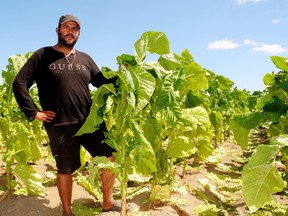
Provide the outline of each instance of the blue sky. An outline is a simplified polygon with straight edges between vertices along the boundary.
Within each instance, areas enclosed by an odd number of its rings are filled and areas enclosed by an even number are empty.
[[[12,0],[1,3],[0,11],[1,28],[0,51],[0,71],[5,70],[10,56],[34,51],[41,47],[55,45],[57,41],[55,30],[60,16],[66,14],[73,14],[79,18],[81,23],[81,34],[75,49],[87,52],[95,61],[99,67],[106,66],[116,70],[116,56],[123,54],[133,54],[134,43],[138,40],[143,32],[150,30],[164,32],[169,40],[171,52],[179,54],[186,48],[190,51],[195,61],[203,67],[228,78],[234,82],[238,89],[246,89],[252,92],[256,90],[263,90],[263,77],[266,73],[278,70],[270,60],[270,56],[276,55],[288,57],[288,0],[180,0],[176,1],[162,0],[147,0],[143,1],[123,0],[107,0],[103,1],[89,0],[53,0],[45,1],[33,0],[21,1]]]

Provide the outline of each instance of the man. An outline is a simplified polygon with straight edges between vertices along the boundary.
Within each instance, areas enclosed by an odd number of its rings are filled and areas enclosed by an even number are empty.
[[[91,134],[85,134],[79,137],[73,136],[83,124],[90,111],[91,101],[89,86],[90,83],[96,87],[106,83],[115,82],[115,78],[110,80],[105,79],[98,67],[89,55],[73,48],[76,43],[80,34],[80,21],[74,16],[70,15],[60,16],[58,26],[56,29],[58,40],[57,44],[52,47],[44,47],[37,50],[28,60],[17,75],[13,84],[13,89],[16,100],[29,121],[36,119],[43,122],[49,138],[51,151],[56,161],[57,171],[57,185],[63,208],[63,215],[67,216],[73,215],[71,211],[72,183],[72,175],[80,166],[80,144],[85,147],[92,157],[99,156],[104,156],[108,157],[110,161],[114,160],[112,153],[115,150],[102,142],[104,138],[105,125],[100,125],[100,129]],[[113,199],[113,189],[115,180],[115,176],[108,171],[103,171],[101,175],[103,198],[103,211],[116,210],[120,210],[120,204]],[[38,88],[40,102],[42,111],[35,105],[29,93],[29,89],[35,81]]]

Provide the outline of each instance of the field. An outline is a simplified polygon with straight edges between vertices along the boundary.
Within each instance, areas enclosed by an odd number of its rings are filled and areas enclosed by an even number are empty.
[[[90,158],[81,150],[82,169],[74,176],[73,212],[79,216],[90,216],[101,213],[99,177],[101,169],[108,169],[116,175],[118,180],[115,190],[115,198],[127,201],[130,209],[129,215],[287,215],[288,143],[288,90],[287,86],[288,74],[288,62],[286,58],[272,55],[271,59],[280,72],[266,73],[263,79],[265,90],[251,93],[246,90],[239,90],[230,79],[201,67],[186,48],[181,54],[171,53],[169,42],[164,33],[151,31],[144,33],[134,46],[135,55],[123,54],[117,57],[118,68],[116,72],[106,66],[101,69],[104,76],[108,78],[117,78],[116,82],[105,84],[95,90],[91,91],[92,101],[90,112],[83,126],[75,135],[93,132],[103,121],[108,129],[105,142],[115,149],[115,164],[102,157]],[[0,215],[61,215],[61,208],[55,182],[55,165],[47,147],[47,136],[44,130],[42,121],[28,122],[13,96],[12,85],[15,76],[32,53],[12,56],[8,59],[7,71],[2,71],[3,83],[0,87],[0,151],[1,155],[0,174]],[[35,84],[29,90],[34,104],[41,109]],[[145,61],[147,53],[158,56],[158,61]],[[111,215],[115,213],[105,213]]]
[[[215,164],[209,163],[203,163],[196,167],[190,167],[183,177],[182,168],[180,164],[176,169],[175,178],[178,186],[172,196],[176,203],[171,205],[162,203],[158,203],[151,207],[149,203],[141,205],[150,194],[144,193],[131,200],[128,200],[130,208],[129,215],[153,215],[157,216],[164,215],[193,215],[194,208],[199,205],[205,205],[205,199],[197,196],[197,193],[207,196],[226,212],[229,205],[232,212],[234,215],[247,215],[247,210],[238,190],[236,194],[229,194],[229,199],[233,200],[231,204],[228,199],[224,200],[217,198],[221,193],[216,194],[212,191],[205,187],[198,180],[208,179],[207,173],[218,173],[223,176],[226,176],[236,188],[240,189],[240,185],[236,185],[241,182],[239,174],[242,164],[238,161],[241,157],[242,152],[239,146],[232,143],[226,142],[213,157],[216,161]],[[0,215],[14,216],[23,215],[39,215],[44,216],[57,215],[61,215],[61,209],[60,202],[56,186],[55,185],[47,187],[44,197],[26,196],[13,196],[2,201],[0,207]],[[93,197],[85,189],[74,182],[73,199],[74,204],[79,203],[90,207],[92,206],[97,207],[97,203]],[[54,163],[41,160],[41,164],[33,166],[44,176],[47,169],[54,170]],[[216,165],[224,165],[235,170],[235,173],[228,173],[222,170]],[[120,215],[115,213],[104,213],[100,215]],[[209,179],[209,184],[213,185],[213,180]],[[176,200],[180,201],[178,204]],[[181,204],[182,202],[187,204]]]
[[[149,200],[149,191],[151,190],[147,184],[147,192],[144,192],[132,199],[128,201],[129,210],[128,215],[148,216],[179,215],[201,215],[195,212],[197,208],[210,205],[206,213],[202,211],[202,215],[251,215],[241,194],[241,173],[244,163],[245,154],[249,154],[249,151],[243,151],[239,146],[232,142],[227,141],[220,147],[204,162],[197,164],[191,159],[183,176],[183,168],[181,164],[177,165],[175,171],[175,181],[171,198],[169,201],[161,201],[152,203],[144,201]],[[42,216],[61,215],[61,208],[57,188],[55,184],[46,188],[43,196],[18,196],[14,195],[6,198],[0,202],[0,215],[11,216],[16,216],[21,215],[26,216]],[[102,205],[85,189],[74,181],[73,190],[73,206],[80,206],[92,208],[99,211]],[[287,196],[284,194],[276,194],[274,197],[280,207],[278,214],[273,214],[278,211],[272,208],[260,210],[256,215],[285,215],[280,213],[281,208],[288,204]],[[45,177],[46,171],[55,171],[55,165],[53,161],[40,160],[39,165],[32,165]],[[5,186],[5,167],[1,163],[1,171],[0,184]],[[98,211],[99,215],[120,215],[115,212],[106,213],[102,213]],[[115,191],[119,191],[119,185],[116,184]],[[80,213],[75,215],[84,215]]]

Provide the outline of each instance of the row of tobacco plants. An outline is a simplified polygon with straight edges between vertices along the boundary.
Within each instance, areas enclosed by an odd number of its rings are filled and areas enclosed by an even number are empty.
[[[90,114],[86,122],[76,135],[93,132],[104,121],[108,129],[106,136],[106,142],[118,151],[115,155],[116,161],[112,163],[102,157],[97,157],[90,160],[83,154],[83,164],[88,161],[90,174],[88,178],[79,175],[79,180],[85,188],[95,195],[97,199],[101,200],[101,195],[99,187],[99,175],[102,168],[109,169],[116,174],[121,186],[121,195],[123,208],[122,215],[125,215],[126,200],[129,195],[127,186],[130,176],[140,175],[148,177],[152,190],[156,188],[156,193],[161,193],[159,185],[168,186],[173,183],[174,162],[181,161],[185,164],[187,160],[193,157],[195,161],[204,161],[225,139],[232,131],[236,141],[244,150],[248,145],[248,139],[250,131],[260,125],[267,127],[272,142],[268,145],[259,145],[249,161],[243,171],[243,196],[251,212],[255,212],[273,199],[272,194],[284,190],[286,186],[285,178],[286,174],[280,173],[275,167],[275,160],[286,161],[288,151],[286,150],[287,116],[288,98],[286,97],[288,64],[283,57],[272,57],[273,62],[281,71],[277,74],[267,74],[264,78],[267,89],[262,92],[255,92],[251,94],[247,91],[233,88],[234,83],[225,77],[203,68],[195,62],[187,48],[181,54],[171,53],[169,42],[164,33],[151,31],[143,33],[139,40],[134,44],[134,55],[124,54],[117,57],[119,68],[115,71],[107,67],[102,67],[102,72],[108,78],[118,76],[116,84],[106,84],[97,89],[92,91],[93,101]],[[47,142],[47,138],[40,121],[28,122],[18,108],[12,93],[12,82],[20,68],[31,54],[11,56],[6,71],[2,71],[3,84],[0,88],[1,99],[0,104],[0,147],[2,159],[6,166],[7,180],[7,185],[5,189],[8,193],[15,192],[19,193],[38,194],[44,189],[42,177],[29,164],[37,162],[43,155],[43,142]],[[38,103],[36,86],[31,89],[32,98]],[[145,61],[148,54],[154,55],[148,56],[156,60]]]

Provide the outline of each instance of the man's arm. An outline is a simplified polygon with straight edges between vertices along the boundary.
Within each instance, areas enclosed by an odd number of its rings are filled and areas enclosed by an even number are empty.
[[[22,110],[29,121],[33,121],[34,120],[36,115],[39,110],[33,101],[29,93],[29,90],[35,80],[33,74],[36,69],[37,61],[37,55],[35,52],[28,60],[20,70],[16,76],[13,83],[13,92],[17,102],[21,110]]]

